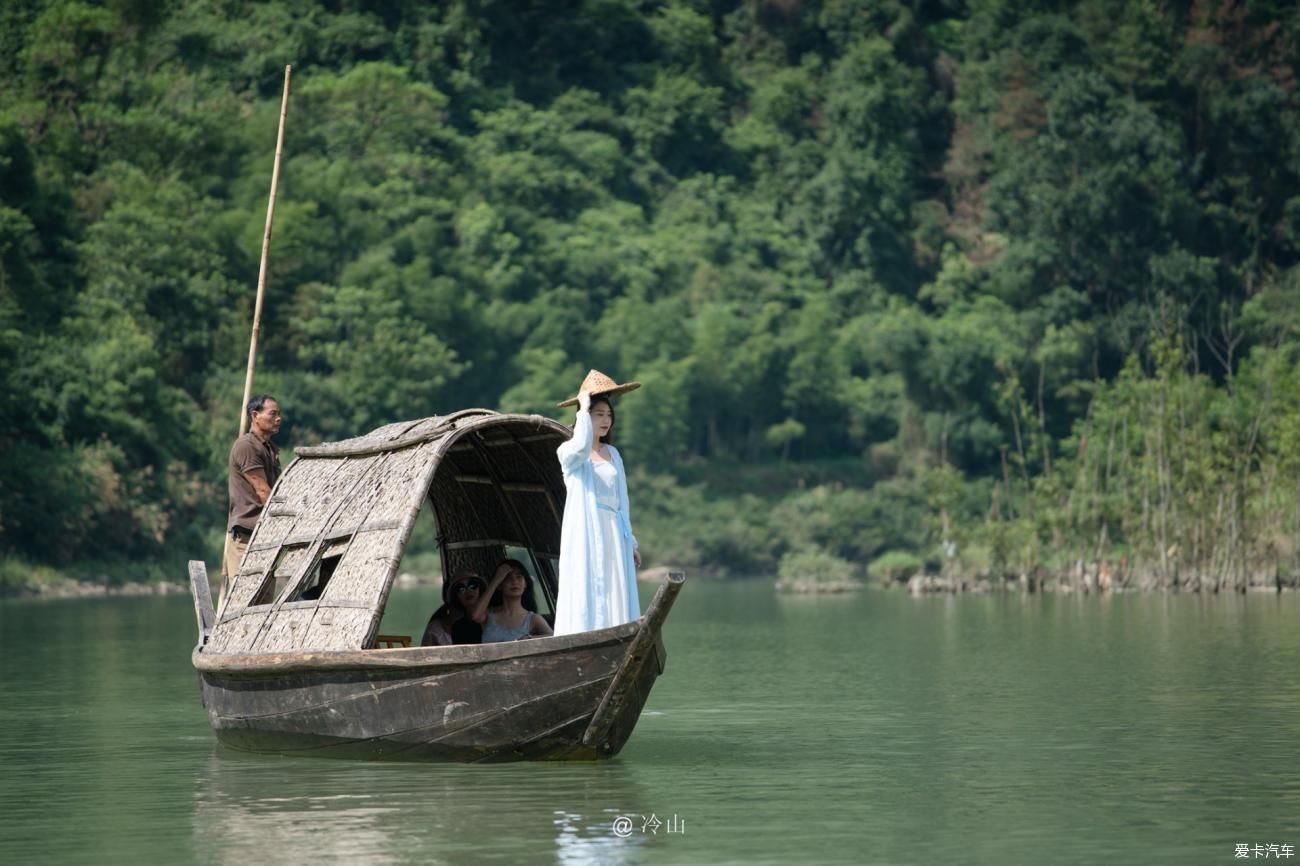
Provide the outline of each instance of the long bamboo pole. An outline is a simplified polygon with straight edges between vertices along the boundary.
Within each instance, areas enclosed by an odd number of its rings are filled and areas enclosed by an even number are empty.
[[[241,405],[239,435],[243,435],[248,431],[249,420],[246,408],[250,400],[256,360],[257,345],[260,332],[269,251],[283,145],[291,78],[291,66],[286,64],[282,99],[270,191],[263,239],[255,305],[245,383]]]

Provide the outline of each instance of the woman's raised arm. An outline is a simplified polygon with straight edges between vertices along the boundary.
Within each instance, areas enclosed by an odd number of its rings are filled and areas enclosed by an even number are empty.
[[[472,620],[480,625],[486,622],[488,609],[494,594],[510,570],[510,566],[503,562],[496,570],[484,591],[480,595],[473,610],[468,613]]]
[[[570,474],[576,472],[589,455],[593,444],[594,432],[590,412],[590,395],[583,391],[579,396],[580,406],[574,425],[572,437],[557,448],[557,456],[565,473]]]

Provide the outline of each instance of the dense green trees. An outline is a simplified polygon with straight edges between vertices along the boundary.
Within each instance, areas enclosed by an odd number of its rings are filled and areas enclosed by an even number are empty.
[[[260,2],[16,0],[0,13],[0,555],[61,565],[210,548],[220,531],[224,453],[234,432],[283,65],[295,64],[295,84],[272,254],[259,383],[284,401],[290,445],[352,435],[388,421],[470,406],[549,412],[591,365],[647,384],[620,404],[620,441],[638,470],[637,521],[655,558],[770,572],[780,562],[914,563],[997,576],[1125,565],[1133,580],[1244,583],[1300,574],[1300,421],[1294,367],[1300,317],[1300,125],[1296,108],[1298,12],[1290,3],[944,0],[564,0],[560,2]]]

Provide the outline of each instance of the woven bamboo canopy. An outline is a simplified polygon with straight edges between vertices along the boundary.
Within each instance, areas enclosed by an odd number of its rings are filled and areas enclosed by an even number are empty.
[[[509,415],[475,409],[384,426],[362,437],[297,450],[296,457],[277,482],[205,650],[215,653],[358,650],[372,645],[399,565],[424,500],[428,497],[436,519],[444,576],[468,567],[489,573],[511,548],[524,548],[545,595],[553,601],[565,489],[555,449],[572,434],[569,428],[542,416]]]

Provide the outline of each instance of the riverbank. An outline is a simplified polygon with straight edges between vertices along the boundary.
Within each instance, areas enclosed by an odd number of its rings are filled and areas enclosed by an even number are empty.
[[[83,561],[59,567],[31,562],[18,557],[0,557],[0,598],[40,597],[45,598],[73,598],[124,595],[162,595],[186,591],[186,568],[184,563],[127,563],[112,561]]]
[[[56,581],[21,585],[0,587],[0,598],[85,598],[119,596],[161,596],[188,593],[188,587],[182,583],[167,581],[144,583],[107,584],[66,579]]]
[[[107,579],[79,579],[68,576],[58,576],[49,568],[40,569],[41,579],[0,583],[0,597],[78,598],[91,597],[168,595],[188,592],[188,585],[182,582],[167,580],[148,582],[131,581],[120,583]],[[716,569],[685,569],[674,566],[658,566],[638,572],[638,580],[649,583],[661,583],[670,572],[687,571],[692,575],[717,579],[722,576]],[[423,570],[403,570],[395,577],[395,584],[400,587],[439,586],[443,580],[440,572]]]
[[[63,566],[37,564],[18,557],[0,557],[0,598],[68,598],[165,595],[188,592],[188,561],[123,562],[114,560],[83,561]],[[438,554],[423,551],[406,556],[395,582],[400,586],[440,585],[442,580]],[[220,568],[219,556],[205,556],[210,580],[214,580]]]
[[[914,575],[899,585],[915,596],[938,594],[980,594],[994,592],[1007,592],[1065,594],[1152,593],[1213,594],[1278,593],[1297,591],[1295,583],[1276,577],[1267,580],[1237,581],[1195,577],[1174,581],[1157,579],[1151,576],[1129,580],[1116,580],[1112,575],[1100,574],[1042,576],[1028,575],[999,580],[995,579],[922,574]]]
[[[827,578],[815,576],[780,576],[774,588],[783,593],[811,595],[852,593],[870,586],[905,591],[914,596],[1003,593],[1088,594],[1131,593],[1277,593],[1298,591],[1297,583],[1277,575],[1258,575],[1244,582],[1196,577],[1162,581],[1153,575],[1119,574],[1104,567],[1048,575],[1032,574],[1003,578],[916,573],[900,579]],[[172,579],[121,580],[122,565],[106,564],[74,572],[11,562],[0,563],[0,598],[73,598],[168,595],[188,592],[188,583]],[[714,580],[748,580],[719,568],[663,565],[642,569],[637,576],[642,583],[659,584],[672,572],[683,572],[690,577]],[[396,586],[438,586],[443,581],[433,557],[421,556],[395,577]],[[152,574],[176,572],[156,565],[134,568]]]

